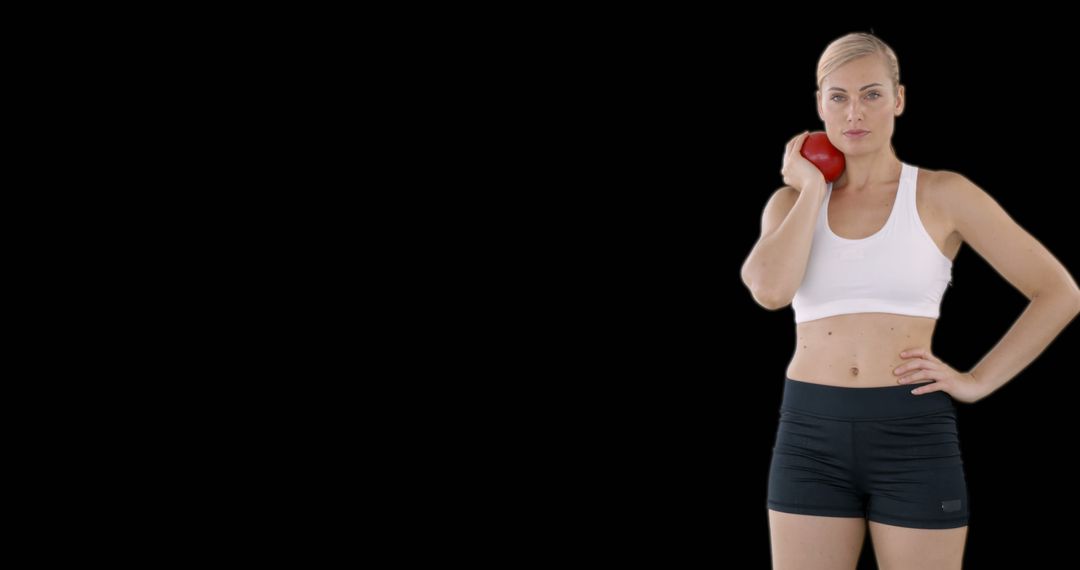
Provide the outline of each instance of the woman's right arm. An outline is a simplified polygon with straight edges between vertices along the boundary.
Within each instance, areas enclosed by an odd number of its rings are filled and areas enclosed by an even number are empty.
[[[827,188],[824,178],[820,171],[799,153],[807,132],[790,140],[785,154],[782,174],[787,185],[774,192],[767,204],[762,219],[762,232],[741,270],[742,279],[760,305],[771,310],[777,310],[790,304],[803,279],[808,261],[816,222]]]

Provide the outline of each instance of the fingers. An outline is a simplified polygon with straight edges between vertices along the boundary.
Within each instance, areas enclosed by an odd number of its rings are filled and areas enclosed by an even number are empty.
[[[803,143],[810,131],[804,131],[804,132],[794,137],[787,143],[782,161],[781,173],[783,174],[785,170],[788,166],[792,156],[794,155],[793,150],[796,149],[801,149]]]
[[[909,371],[921,369],[934,370],[938,370],[939,366],[937,362],[921,358],[908,362],[894,369],[893,373],[896,375],[901,375]]]
[[[913,349],[906,350],[900,353],[900,356],[905,358],[914,357],[920,357],[928,359],[934,359],[933,355],[927,350],[923,348],[917,348]]]
[[[943,385],[938,382],[934,382],[914,389],[910,392],[915,395],[923,395],[925,394],[943,390]]]
[[[916,348],[903,351],[899,354],[902,358],[914,358],[914,359],[895,369],[894,373],[902,375],[912,370],[917,371],[899,378],[897,383],[906,384],[918,381],[927,381],[924,385],[911,390],[912,395],[920,395],[945,390],[945,383],[940,380],[949,376],[940,361],[925,348]]]
[[[809,161],[802,157],[800,151],[811,131],[804,131],[791,139],[785,148],[785,152],[782,160],[781,173],[785,184],[800,189],[809,181],[808,177],[813,177],[815,172],[820,175],[820,171],[813,167]]]
[[[805,131],[797,135],[790,140],[786,146],[785,152],[788,154],[794,149],[801,149],[802,143],[804,139],[809,135],[809,131]]]
[[[903,384],[911,383],[919,381],[933,381],[937,378],[933,378],[930,371],[919,370],[911,374],[902,377],[897,380],[898,383]]]
[[[800,150],[805,140],[809,135],[811,131],[804,131],[798,138],[793,150]]]
[[[912,390],[912,394],[919,394],[942,389],[944,385],[936,374],[933,374],[929,371],[921,370],[897,380],[898,384],[905,384],[920,383],[921,385]]]

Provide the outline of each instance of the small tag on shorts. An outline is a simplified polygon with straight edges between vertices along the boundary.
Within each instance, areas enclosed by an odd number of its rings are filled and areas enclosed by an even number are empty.
[[[956,499],[954,500],[947,500],[941,502],[941,507],[944,512],[952,512],[960,510],[961,506],[961,499]]]

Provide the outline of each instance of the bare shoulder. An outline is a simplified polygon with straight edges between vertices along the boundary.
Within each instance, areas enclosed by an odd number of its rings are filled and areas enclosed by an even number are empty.
[[[797,201],[800,193],[798,190],[790,186],[782,186],[773,192],[766,205],[766,212],[773,210],[786,216]]]
[[[957,232],[962,240],[986,256],[980,248],[986,249],[991,241],[1016,233],[1020,229],[998,202],[988,192],[960,173],[946,170],[933,171],[928,177],[928,203],[948,221],[953,231]]]
[[[774,192],[770,199],[770,203],[775,201],[779,204],[787,204],[789,207],[797,201],[799,194],[798,190],[790,186],[782,186]]]
[[[960,173],[949,170],[927,170],[921,169],[919,173],[925,173],[927,188],[937,197],[947,200],[950,198],[955,198],[957,194],[969,193],[983,190],[967,177]]]
[[[1080,290],[1063,265],[1032,235],[1015,220],[992,195],[963,175],[949,171],[940,171],[927,177],[934,180],[931,193],[935,196],[934,200],[948,213],[956,231],[964,241],[1011,284],[1029,299],[1052,289],[1063,289],[1080,294]]]
[[[921,196],[921,200],[937,213],[950,221],[952,227],[956,227],[959,215],[976,207],[981,203],[991,199],[987,193],[962,174],[949,170],[938,170],[920,169],[919,183]]]
[[[773,192],[766,205],[763,213],[761,227],[762,225],[761,238],[770,234],[778,228],[786,218],[794,206],[799,196],[799,191],[790,186],[784,186]]]
[[[926,191],[926,197],[938,205],[943,205],[951,197],[969,190],[975,185],[968,178],[957,172],[949,170],[939,170],[919,169],[919,176],[920,189]]]

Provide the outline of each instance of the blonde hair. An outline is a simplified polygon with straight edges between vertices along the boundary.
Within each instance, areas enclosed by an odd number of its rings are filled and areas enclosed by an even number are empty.
[[[898,90],[899,82],[899,70],[897,58],[893,50],[879,38],[869,33],[850,33],[835,40],[826,47],[819,60],[817,72],[817,83],[819,90],[825,77],[843,65],[855,59],[869,55],[879,54],[883,56],[889,76],[893,83],[894,93]]]

